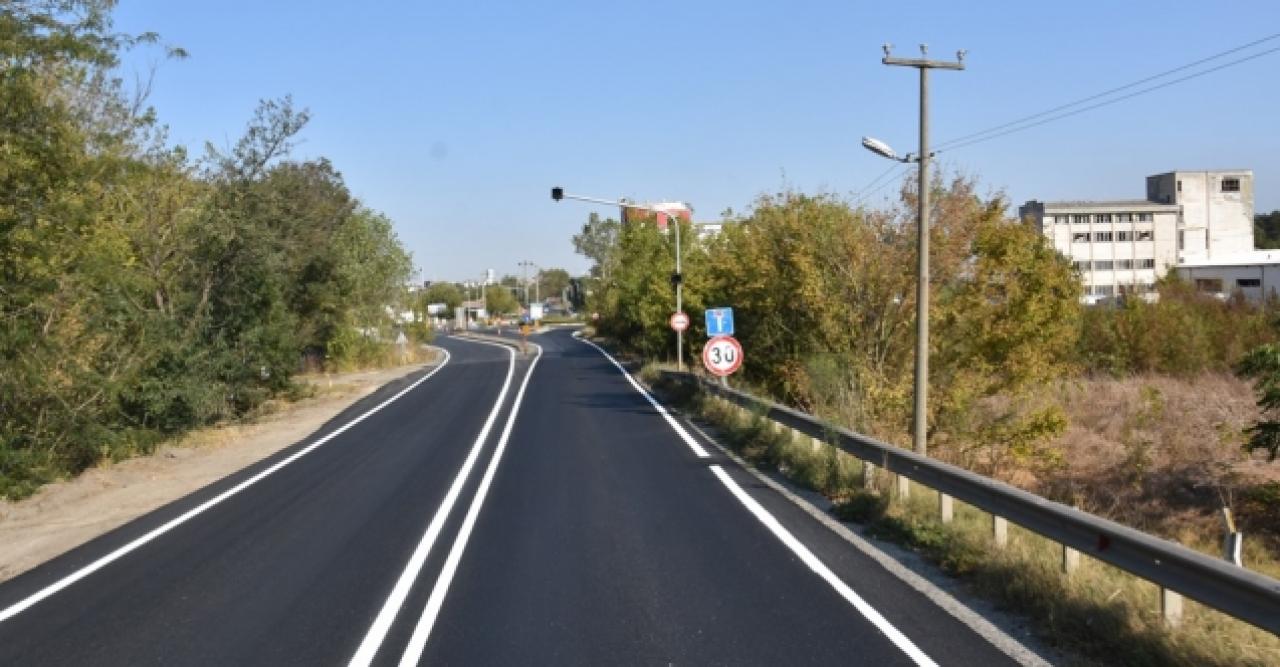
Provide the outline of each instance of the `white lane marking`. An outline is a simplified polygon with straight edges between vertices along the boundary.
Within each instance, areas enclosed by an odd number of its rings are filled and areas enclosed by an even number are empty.
[[[7,620],[73,584],[222,502],[302,457],[356,425],[414,389],[433,376],[447,365],[451,357],[447,350],[439,348],[446,356],[439,366],[401,391],[320,439],[241,483],[91,563],[58,581],[0,612],[0,622]]]
[[[739,501],[749,511],[815,573],[832,587],[893,643],[918,665],[936,667],[935,663],[908,638],[887,621],[884,617],[846,584],[771,514],[749,495],[718,465],[711,465],[710,469],[723,484]]]
[[[459,339],[467,342],[504,348],[509,354],[509,366],[504,384],[492,408],[467,457],[427,529],[349,664],[352,667],[368,666],[374,658],[421,570],[481,451],[500,410],[513,378],[515,363],[515,350],[509,347],[472,339]]]
[[[575,335],[578,340],[593,347],[614,365],[624,376],[635,390],[643,396],[676,432],[695,454],[699,458],[708,458],[709,454],[669,413],[666,408],[653,398],[615,359],[599,346],[590,341]]]
[[[858,595],[791,533],[771,514],[752,498],[717,465],[711,465],[710,469],[731,493],[764,525],[814,572],[831,586],[893,643],[917,664],[923,667],[937,667],[935,663],[908,638],[887,621],[882,615]],[[597,345],[578,336],[573,337],[594,347],[613,363],[648,401],[658,409],[681,438],[693,447],[700,457],[707,457],[706,452],[670,414],[622,368],[610,355]]]
[[[504,452],[518,414],[528,384],[543,351],[541,346],[534,344],[538,349],[538,353],[528,369],[516,396],[498,444],[474,497],[467,514],[429,598],[423,613],[412,635],[400,662],[401,667],[409,667],[418,664],[464,551]]]

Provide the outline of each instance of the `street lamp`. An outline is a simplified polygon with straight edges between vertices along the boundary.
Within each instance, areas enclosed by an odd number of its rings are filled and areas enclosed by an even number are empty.
[[[611,200],[570,194],[566,193],[562,187],[552,187],[551,192],[552,199],[557,202],[565,199],[617,206],[621,208],[633,208],[670,216],[675,219],[675,271],[672,276],[672,281],[675,287],[676,312],[682,312],[681,238],[679,217],[668,211],[651,206],[632,203],[625,199]],[[683,371],[683,330],[676,329],[677,371]]]
[[[918,179],[918,207],[917,334],[915,360],[913,422],[913,449],[918,454],[927,455],[927,428],[926,411],[928,386],[929,284],[929,189],[928,166],[931,155],[928,148],[928,72],[932,69],[964,70],[964,51],[957,52],[957,61],[938,61],[925,58],[916,59],[896,58],[891,56],[892,45],[885,43],[882,64],[918,68],[920,76],[919,154],[900,157],[886,144],[874,138],[864,137],[861,143],[865,148],[885,158],[905,163],[917,162],[919,166]],[[927,45],[920,44],[921,56],[927,56]]]

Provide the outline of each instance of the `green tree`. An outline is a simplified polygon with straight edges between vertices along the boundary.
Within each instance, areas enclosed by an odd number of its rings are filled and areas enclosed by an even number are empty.
[[[560,297],[569,286],[571,278],[569,274],[566,270],[559,268],[553,268],[540,271],[537,277],[538,287],[538,294],[544,299],[551,297]]]
[[[593,261],[589,274],[594,277],[607,279],[613,266],[620,259],[617,253],[622,227],[618,221],[613,219],[602,219],[594,211],[589,216],[580,233],[573,236],[572,241],[576,252]]]
[[[490,285],[485,292],[486,309],[491,316],[503,316],[515,314],[520,310],[519,302],[507,286],[499,285]]]
[[[447,310],[451,315],[455,308],[459,307],[464,299],[462,290],[455,283],[441,282],[434,282],[420,293],[420,309],[425,310],[425,304],[445,304]]]
[[[1267,214],[1255,214],[1254,227],[1255,247],[1261,249],[1273,249],[1280,248],[1280,209]]]
[[[1257,347],[1244,356],[1235,369],[1237,374],[1254,380],[1258,406],[1263,412],[1263,417],[1247,430],[1249,438],[1244,446],[1246,451],[1262,450],[1268,453],[1269,461],[1274,461],[1280,453],[1280,420],[1277,416],[1280,411],[1280,343],[1269,343]]]
[[[943,289],[938,296],[938,319],[932,342],[936,349],[933,376],[933,429],[946,435],[950,445],[966,455],[971,466],[980,461],[997,473],[1002,464],[1057,463],[1057,454],[1048,444],[1067,427],[1061,407],[1044,390],[1069,374],[1081,315],[1080,283],[1070,263],[1056,252],[1036,229],[1026,224],[1006,222],[1002,217],[1003,203],[996,199],[974,223],[977,232],[971,247],[972,265],[966,276]]]

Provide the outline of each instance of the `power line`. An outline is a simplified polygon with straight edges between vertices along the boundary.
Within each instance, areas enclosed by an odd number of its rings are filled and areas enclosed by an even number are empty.
[[[862,188],[853,193],[853,198],[856,200],[861,199],[862,195],[865,193],[878,183],[886,176],[894,170],[899,168],[899,165],[895,164],[891,164],[886,170]]]
[[[877,187],[873,190],[867,191],[855,199],[852,204],[855,208],[865,201],[889,185],[900,182],[901,178],[911,169],[911,165],[895,165],[891,166],[889,171],[900,170],[897,174]]]
[[[935,150],[939,151],[976,142],[976,138],[1016,126],[1117,93],[1203,64],[1247,49],[1280,37],[1280,32],[1262,38],[1162,72],[1092,95],[1036,113],[941,143]],[[1170,85],[1182,81],[1273,52],[1273,49],[1246,58],[1166,83]],[[1077,111],[1083,111],[1104,105],[1095,105]],[[1007,133],[998,133],[991,137],[1002,136]],[[1125,99],[1134,95],[1130,95],[1114,100]],[[1161,86],[1157,86],[1145,90],[1154,90]],[[1039,123],[1026,126],[1033,127]]]
[[[1035,127],[1109,105],[1193,79],[1280,51],[1280,47],[1275,47],[1270,49],[1211,68],[1145,88],[1128,94],[1050,117],[1028,124],[1012,123],[1019,126],[992,134],[978,133],[985,136],[969,135],[977,137],[966,141],[953,140],[945,150],[953,150],[990,140]],[[942,148],[934,152],[942,152]]]

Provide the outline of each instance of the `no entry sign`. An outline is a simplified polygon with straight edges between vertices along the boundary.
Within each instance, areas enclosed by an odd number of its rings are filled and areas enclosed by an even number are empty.
[[[683,312],[675,312],[670,318],[670,325],[672,329],[678,332],[682,332],[688,328],[690,321],[688,315]]]

